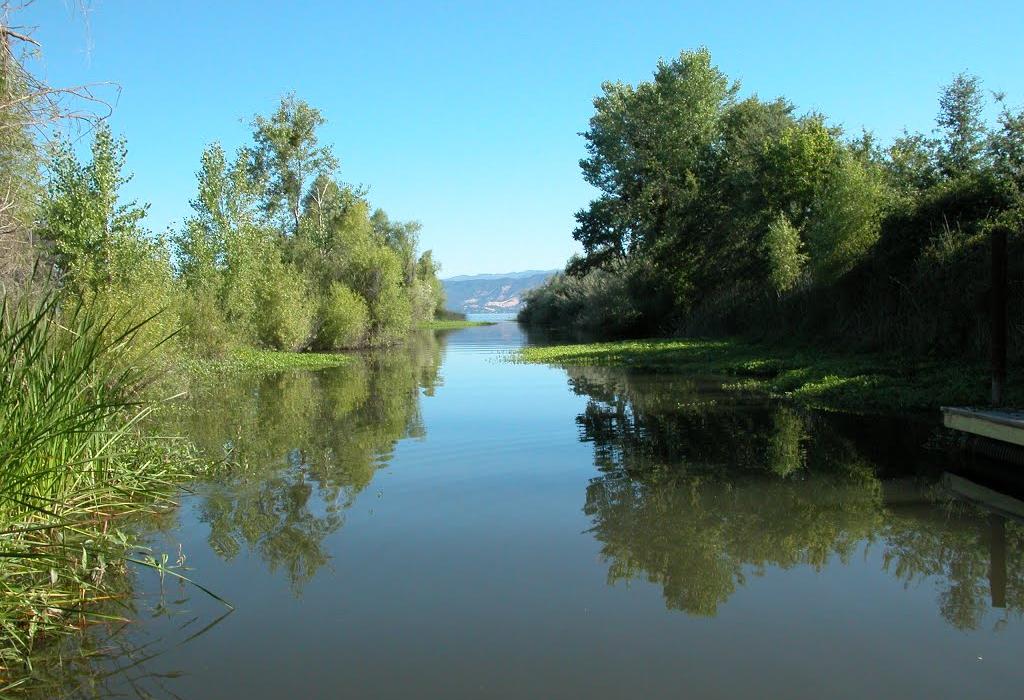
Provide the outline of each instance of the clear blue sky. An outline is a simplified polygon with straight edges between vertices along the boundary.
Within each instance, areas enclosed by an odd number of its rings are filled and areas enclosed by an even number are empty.
[[[111,124],[129,142],[130,195],[152,203],[149,226],[158,231],[186,217],[201,149],[215,139],[232,149],[246,140],[252,114],[269,112],[281,95],[291,90],[321,109],[329,121],[322,134],[340,156],[343,180],[369,185],[371,201],[395,217],[423,222],[422,246],[432,248],[443,265],[442,276],[559,267],[573,251],[573,214],[593,196],[577,171],[592,100],[603,80],[647,80],[657,60],[704,44],[727,75],[741,80],[745,94],[789,97],[801,111],[818,110],[855,132],[865,125],[887,140],[906,126],[915,131],[932,129],[938,88],[960,70],[980,74],[987,88],[1006,91],[1012,104],[1024,104],[1024,2],[711,2],[321,2],[93,0],[86,23],[67,0],[38,0],[20,19],[39,26],[35,36],[44,44],[43,74],[52,82],[64,84],[111,80],[123,88]]]

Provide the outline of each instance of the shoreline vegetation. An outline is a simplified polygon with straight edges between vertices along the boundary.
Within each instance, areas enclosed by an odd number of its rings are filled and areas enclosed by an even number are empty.
[[[126,613],[121,601],[130,585],[128,563],[155,569],[162,575],[180,576],[179,566],[141,546],[130,524],[135,517],[161,514],[176,508],[174,497],[180,485],[205,473],[211,465],[194,458],[188,444],[177,438],[153,434],[152,416],[163,404],[146,396],[152,376],[147,353],[137,345],[144,326],[135,324],[120,332],[110,331],[115,320],[51,291],[36,297],[28,295],[13,303],[6,298],[0,310],[0,359],[5,369],[0,380],[0,587],[0,695],[33,688],[33,659],[41,652],[56,654],[59,663],[74,661],[75,651],[60,646],[66,637],[78,635],[90,623],[123,621]]]
[[[466,328],[497,325],[495,321],[477,320],[434,320],[421,324],[420,328],[426,330],[456,330]]]
[[[745,338],[721,341],[717,360],[704,341],[627,342],[594,350],[530,350],[525,356],[594,361],[679,362],[680,367],[735,373],[745,385],[800,399],[869,406],[932,406],[944,402],[985,403],[991,336],[993,241],[1005,241],[1007,263],[1007,355],[1013,369],[1024,353],[1024,111],[999,92],[990,93],[976,76],[960,73],[939,91],[935,127],[929,132],[906,132],[886,144],[869,131],[850,134],[818,112],[803,113],[786,98],[740,97],[740,86],[714,64],[706,48],[658,62],[652,80],[638,83],[604,82],[584,137],[588,154],[580,163],[584,180],[599,192],[577,215],[573,237],[583,249],[560,274],[528,294],[518,320],[528,326],[613,341],[628,338]],[[774,344],[800,351],[773,351]],[[1005,403],[1022,399],[1018,390]]]
[[[219,374],[254,374],[293,370],[318,370],[347,365],[352,362],[354,350],[327,352],[299,351],[295,352],[252,348],[237,348],[220,357],[185,357],[176,364],[192,378],[203,379]],[[496,321],[476,320],[433,320],[418,324],[415,330],[428,331],[447,331],[495,325]]]
[[[130,564],[157,568],[161,575],[181,576],[173,563],[143,549],[129,521],[142,514],[174,511],[173,496],[188,482],[216,467],[196,459],[185,439],[160,434],[153,414],[175,406],[171,398],[194,380],[215,375],[326,368],[355,362],[343,352],[399,345],[433,322],[465,318],[444,311],[444,292],[432,252],[419,250],[419,222],[394,220],[368,200],[368,188],[344,182],[332,146],[321,142],[322,112],[290,93],[269,114],[253,116],[251,138],[232,154],[215,141],[199,155],[191,215],[176,229],[157,234],[146,226],[148,203],[126,199],[128,148],[80,91],[49,86],[30,69],[40,44],[23,31],[9,31],[23,6],[0,0],[0,250],[0,346],[5,362],[0,394],[0,694],[34,692],[47,673],[32,663],[42,655],[62,666],[91,623],[122,619],[131,590]]]
[[[732,339],[647,339],[528,347],[519,351],[516,361],[564,366],[618,366],[645,372],[663,371],[690,375],[721,378],[723,391],[740,394],[754,393],[787,400],[811,407],[856,412],[889,413],[899,411],[920,411],[936,409],[943,405],[979,405],[987,402],[990,376],[988,366],[982,363],[955,363],[939,359],[905,358],[892,355],[839,353],[809,347],[783,346]],[[1014,381],[1007,388],[1007,397],[1012,405],[1019,405],[1024,399],[1024,386]]]

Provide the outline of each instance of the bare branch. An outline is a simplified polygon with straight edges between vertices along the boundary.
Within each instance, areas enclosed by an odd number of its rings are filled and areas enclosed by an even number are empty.
[[[4,78],[0,83],[3,89],[0,96],[0,130],[15,128],[33,128],[45,139],[43,129],[61,122],[88,122],[105,119],[112,111],[112,103],[97,94],[103,87],[119,94],[120,88],[116,83],[103,82],[63,87],[50,86],[40,80],[27,70],[23,60],[15,53],[14,42],[41,46],[26,30],[14,31],[8,19],[11,12],[23,8],[26,4],[16,6],[0,0],[0,73]],[[88,16],[83,2],[82,7],[83,18]]]
[[[39,42],[27,35],[16,32],[6,27],[0,27],[0,35],[13,38],[25,42],[30,43],[38,47],[42,47]]]

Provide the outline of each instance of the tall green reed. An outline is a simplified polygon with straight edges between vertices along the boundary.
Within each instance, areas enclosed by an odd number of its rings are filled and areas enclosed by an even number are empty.
[[[48,292],[11,299],[5,295],[0,306],[0,505],[0,695],[20,685],[31,675],[33,653],[92,622],[118,617],[106,603],[116,596],[111,581],[122,575],[126,561],[155,562],[134,540],[125,523],[130,516],[170,506],[175,484],[190,476],[195,466],[178,441],[151,436],[143,429],[156,404],[146,399],[145,387],[151,378],[146,354],[135,345],[144,322],[135,324],[68,300],[58,293]]]

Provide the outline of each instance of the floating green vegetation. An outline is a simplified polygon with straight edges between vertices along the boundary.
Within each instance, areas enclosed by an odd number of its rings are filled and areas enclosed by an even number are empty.
[[[497,322],[489,321],[453,320],[433,320],[421,324],[420,328],[427,330],[454,330],[473,327],[495,325]]]
[[[519,361],[570,366],[621,366],[654,371],[667,371],[723,377],[723,389],[739,392],[763,393],[819,407],[861,411],[879,411],[936,408],[945,404],[984,404],[988,401],[989,379],[987,367],[982,363],[951,360],[909,359],[880,354],[845,354],[800,348],[764,345],[737,340],[665,339],[649,339],[612,342],[524,348],[517,357]],[[1011,378],[1007,399],[1012,403],[1024,400],[1024,392],[1018,378]]]
[[[189,359],[184,362],[185,368],[194,376],[207,376],[217,374],[255,374],[297,369],[316,370],[345,365],[353,360],[350,355],[339,353],[291,352],[242,348],[234,351],[222,358],[210,359]]]

